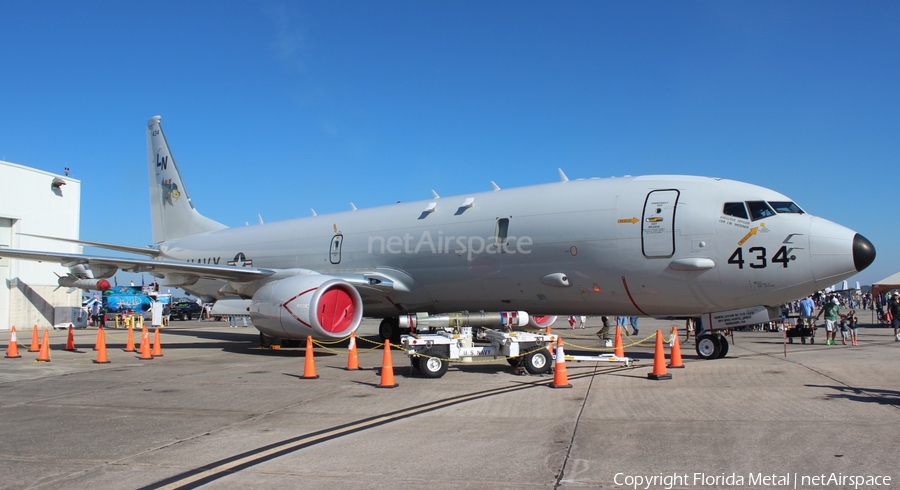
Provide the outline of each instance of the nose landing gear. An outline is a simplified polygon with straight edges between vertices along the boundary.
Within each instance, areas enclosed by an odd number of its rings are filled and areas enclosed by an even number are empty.
[[[729,345],[728,340],[724,335],[717,333],[704,332],[697,336],[695,342],[697,355],[702,359],[713,359],[725,357],[728,353]]]

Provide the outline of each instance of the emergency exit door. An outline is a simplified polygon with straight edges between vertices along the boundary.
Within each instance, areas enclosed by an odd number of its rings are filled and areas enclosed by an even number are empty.
[[[342,240],[343,236],[340,234],[333,236],[331,243],[330,254],[330,262],[333,264],[339,264],[341,261],[341,254]]]
[[[648,193],[644,207],[642,219],[642,251],[645,257],[652,258],[658,258],[671,257],[675,252],[675,211],[680,191],[673,189],[667,190],[655,190]]]

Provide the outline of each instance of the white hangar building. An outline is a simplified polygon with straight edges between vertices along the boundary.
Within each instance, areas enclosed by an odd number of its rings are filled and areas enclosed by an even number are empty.
[[[79,180],[7,162],[0,161],[0,257],[4,248],[9,248],[69,253],[81,253],[81,246],[27,235],[36,235],[75,239],[79,238],[81,184]],[[70,271],[56,263],[44,263],[0,258],[0,329],[9,330],[14,324],[19,332],[29,331],[35,325],[42,329],[54,326],[54,307],[80,307],[82,294],[80,289],[69,292],[69,288],[57,288],[56,275],[64,276]]]

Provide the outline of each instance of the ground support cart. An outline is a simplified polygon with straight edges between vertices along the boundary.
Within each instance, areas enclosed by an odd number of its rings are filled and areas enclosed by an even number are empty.
[[[401,336],[401,344],[408,355],[413,368],[427,377],[440,378],[446,373],[450,361],[461,362],[472,362],[474,358],[506,359],[509,364],[530,374],[545,374],[551,371],[554,360],[554,355],[549,348],[556,345],[558,335],[515,331],[505,331],[488,329],[481,331],[479,337],[491,344],[486,346],[475,346],[473,340],[473,328],[463,327],[458,329],[446,330],[439,330],[427,333],[405,335]],[[583,361],[611,361],[632,363],[630,358],[618,358],[610,354],[599,356],[565,356],[566,360]]]
[[[810,344],[814,344],[815,340],[815,327],[811,327],[804,325],[802,326],[798,325],[786,330],[786,336],[789,343],[794,343],[794,338],[800,337],[801,343],[806,344],[808,340]]]

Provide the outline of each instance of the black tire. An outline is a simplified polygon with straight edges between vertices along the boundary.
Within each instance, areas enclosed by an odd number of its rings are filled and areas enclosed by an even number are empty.
[[[547,349],[540,349],[527,354],[524,358],[524,367],[529,374],[543,374],[548,373],[551,369],[553,361],[553,357]]]
[[[444,359],[446,355],[445,353],[433,348],[428,350],[424,353],[426,357],[420,357],[419,364],[419,371],[425,376],[431,378],[440,378],[446,373],[449,367],[448,361]]]
[[[190,320],[190,315],[187,313],[182,313],[181,318],[182,321],[186,321]]]
[[[260,346],[263,348],[268,348],[275,344],[275,339],[271,337],[260,332]]]
[[[729,348],[729,343],[728,338],[720,334],[716,334],[715,337],[719,344],[719,352],[717,358],[723,358],[727,355]]]
[[[701,359],[714,359],[719,357],[720,344],[714,336],[709,334],[703,334],[695,338],[696,343],[695,344],[696,352]]]
[[[806,337],[801,337],[801,342],[802,344],[806,344]]]
[[[399,326],[399,319],[395,317],[391,317],[389,318],[384,318],[381,322],[379,328],[379,334],[383,341],[386,340],[390,340],[392,344],[399,345],[401,338],[401,332]]]

